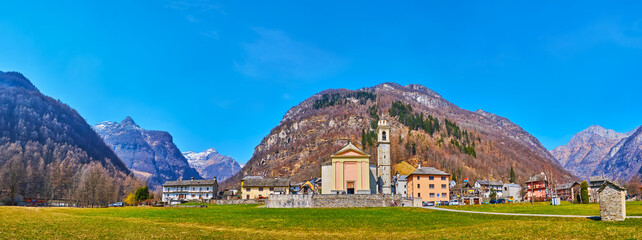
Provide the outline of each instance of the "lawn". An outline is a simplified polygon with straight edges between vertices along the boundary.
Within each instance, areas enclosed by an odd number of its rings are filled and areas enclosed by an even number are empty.
[[[419,208],[364,208],[342,209],[273,209],[261,208],[255,205],[219,205],[206,208],[167,208],[135,207],[88,209],[66,208],[44,208],[0,207],[0,239],[50,239],[71,238],[94,239],[206,239],[216,238],[249,239],[329,239],[342,238],[423,239],[427,238],[450,239],[472,238],[479,239],[504,238],[549,239],[570,239],[574,238],[591,239],[642,239],[642,219],[628,219],[623,222],[609,223],[580,218],[552,218],[485,215],[436,211]]]
[[[532,205],[529,203],[518,203],[496,204],[449,206],[441,206],[446,208],[471,211],[494,212],[517,213],[545,214],[564,215],[577,215],[600,216],[600,209],[599,204],[574,204],[564,201],[558,206],[554,206],[547,202],[539,202]],[[634,202],[626,202],[626,209],[627,216],[642,216],[642,201],[638,201]]]

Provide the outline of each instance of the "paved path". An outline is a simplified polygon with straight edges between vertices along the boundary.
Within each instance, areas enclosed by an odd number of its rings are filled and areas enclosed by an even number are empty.
[[[513,213],[490,212],[467,211],[435,207],[425,207],[423,208],[434,210],[442,211],[457,212],[465,213],[484,214],[495,215],[518,216],[523,216],[546,217],[552,217],[575,218],[581,218],[596,219],[600,219],[600,216],[575,215],[565,215],[543,214],[535,214]],[[642,218],[642,216],[627,216],[627,218]]]

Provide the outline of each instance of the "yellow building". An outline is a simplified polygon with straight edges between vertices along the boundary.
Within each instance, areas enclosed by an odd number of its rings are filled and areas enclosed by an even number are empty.
[[[421,198],[423,202],[440,201],[449,201],[449,188],[450,174],[432,167],[426,167],[422,168],[420,164],[417,169],[407,177],[407,185],[408,197],[417,198]]]
[[[376,193],[376,181],[375,177],[376,169],[376,165],[370,162],[370,156],[349,142],[346,146],[331,156],[331,161],[325,163],[322,167],[322,194],[372,194]]]
[[[276,178],[272,179],[262,179],[252,178],[250,179],[245,179],[241,181],[242,190],[242,194],[244,199],[261,199],[268,198],[270,194],[290,194],[290,181],[287,179]]]

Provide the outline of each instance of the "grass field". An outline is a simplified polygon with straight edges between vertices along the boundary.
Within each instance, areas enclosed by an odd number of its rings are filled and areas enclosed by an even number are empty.
[[[312,239],[355,238],[416,239],[434,238],[441,239],[483,238],[570,239],[576,238],[589,239],[642,239],[642,219],[628,219],[623,222],[610,223],[578,218],[548,218],[486,215],[435,211],[418,208],[365,208],[343,209],[274,209],[260,208],[255,205],[228,205],[203,208],[165,208],[135,207],[88,209],[66,208],[44,208],[0,207],[0,239],[13,239],[37,238],[46,239],[72,238],[95,239],[111,238],[128,239],[202,239],[206,238],[261,239]]]
[[[599,204],[574,204],[564,201],[558,206],[554,206],[546,202],[540,202],[532,204],[528,203],[492,204],[478,205],[448,206],[443,206],[441,207],[452,209],[472,211],[491,212],[520,213],[543,214],[566,215],[579,215],[600,216],[600,209]],[[637,201],[635,202],[627,202],[627,216],[642,216],[642,201]]]

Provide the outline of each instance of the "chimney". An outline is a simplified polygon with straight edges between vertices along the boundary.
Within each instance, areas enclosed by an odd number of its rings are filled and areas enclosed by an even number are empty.
[[[418,169],[421,169],[421,162],[419,162],[418,165]]]
[[[217,177],[213,177],[213,180],[217,180]]]
[[[194,179],[194,177],[191,177],[191,181],[195,180]]]

